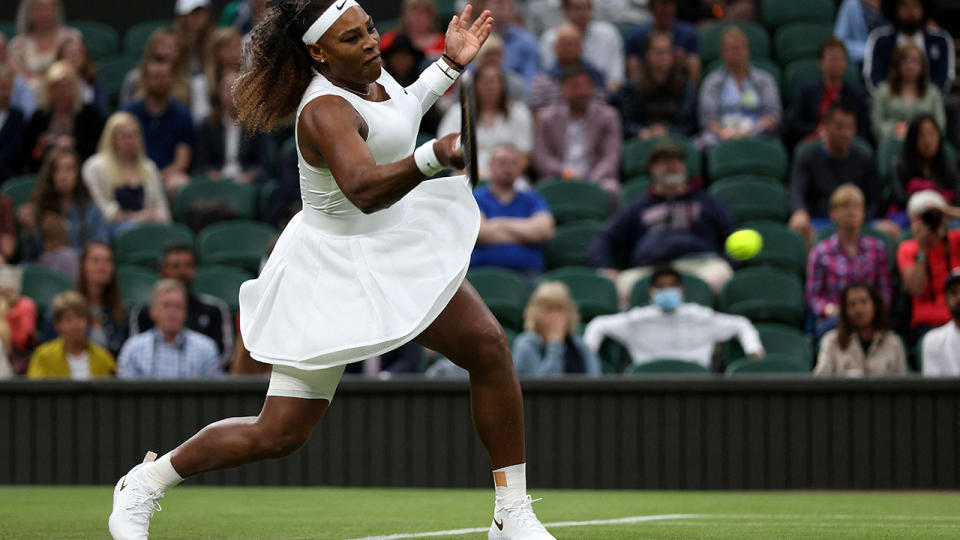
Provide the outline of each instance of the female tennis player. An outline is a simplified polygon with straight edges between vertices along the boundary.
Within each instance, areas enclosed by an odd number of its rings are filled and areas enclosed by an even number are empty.
[[[462,168],[463,160],[455,134],[414,147],[422,116],[453,83],[490,34],[492,19],[486,10],[471,24],[471,6],[449,22],[444,57],[429,66],[415,83],[404,89],[381,66],[378,34],[371,18],[354,0],[277,0],[253,33],[250,63],[233,88],[242,123],[247,129],[269,131],[295,116],[303,210],[287,226],[259,277],[242,285],[240,292],[240,325],[247,347],[254,359],[274,365],[263,409],[257,417],[231,418],[209,425],[175,449],[154,461],[152,453],[117,482],[108,528],[115,539],[147,539],[150,519],[166,491],[192,475],[288,455],[303,445],[329,405],[346,364],[381,354],[411,341],[437,351],[469,371],[474,425],[491,458],[496,496],[490,539],[553,539],[534,515],[526,488],[522,395],[503,330],[465,277],[481,218],[465,176],[426,180],[445,168]]]

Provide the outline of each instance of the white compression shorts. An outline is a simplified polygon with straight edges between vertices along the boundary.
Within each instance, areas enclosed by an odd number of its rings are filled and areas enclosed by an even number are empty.
[[[270,379],[267,396],[291,397],[305,399],[324,399],[331,402],[346,365],[340,365],[322,369],[306,370],[280,365],[274,365]]]

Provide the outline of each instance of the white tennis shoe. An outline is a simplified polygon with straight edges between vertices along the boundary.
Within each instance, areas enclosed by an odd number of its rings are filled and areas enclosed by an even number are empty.
[[[155,511],[161,509],[159,501],[164,495],[164,491],[152,488],[139,473],[140,469],[157,458],[154,452],[148,452],[142,463],[135,466],[117,482],[114,493],[113,504],[113,509],[108,521],[110,534],[116,540],[145,540],[149,537],[148,527]]]
[[[532,503],[540,500],[527,495],[524,499],[520,499],[509,505],[496,507],[493,522],[488,533],[488,540],[556,540],[544,527],[536,516],[532,509]]]

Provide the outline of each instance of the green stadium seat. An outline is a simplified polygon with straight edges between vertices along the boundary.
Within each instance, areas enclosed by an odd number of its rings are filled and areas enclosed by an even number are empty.
[[[73,20],[68,24],[81,32],[88,51],[89,55],[98,61],[103,58],[119,53],[119,34],[114,27],[98,21],[88,20]]]
[[[797,363],[791,358],[771,354],[763,359],[757,360],[749,358],[742,358],[734,362],[726,369],[725,374],[730,376],[753,374],[780,374],[784,375],[799,374],[805,374],[809,375],[811,372],[809,368]]]
[[[503,327],[522,332],[524,324],[523,314],[531,292],[529,282],[526,277],[516,271],[504,268],[484,267],[479,267],[468,270],[467,280],[473,285]]]
[[[788,194],[785,187],[780,182],[764,177],[758,177],[750,175],[745,175],[724,178],[710,186],[709,192],[723,204],[733,215],[737,222],[742,222],[750,220],[765,219],[776,221],[785,221],[789,214]]]
[[[196,244],[200,264],[206,265],[217,264],[223,264],[240,267],[252,273],[256,274],[259,270],[260,261],[266,256],[266,248],[276,235],[276,231],[268,225],[258,222],[246,220],[233,220],[214,224],[201,231],[197,237]]]
[[[765,266],[783,269],[791,272],[802,278],[805,274],[808,253],[804,240],[796,233],[788,228],[786,224],[772,221],[750,221],[742,224],[741,228],[757,230],[763,238],[763,247],[757,255],[743,262],[747,266]]]
[[[0,33],[3,33],[6,38],[8,42],[17,35],[16,25],[15,21],[11,20],[0,20]]]
[[[547,268],[551,269],[566,266],[586,266],[589,246],[594,237],[602,230],[603,226],[601,222],[589,220],[567,223],[557,227],[555,237],[546,246],[545,251]]]
[[[261,185],[258,194],[257,209],[258,217],[261,221],[265,221],[270,217],[279,187],[279,183],[275,180],[271,179]]]
[[[148,270],[140,266],[132,265],[118,265],[116,270],[119,286],[124,303],[128,308],[132,308],[149,305],[154,284],[161,278],[156,272]]]
[[[777,29],[774,35],[774,47],[777,61],[783,66],[787,66],[790,62],[801,59],[817,59],[820,43],[825,39],[833,36],[833,24],[831,20],[824,22],[797,22],[785,24]]]
[[[607,278],[598,274],[595,268],[568,267],[551,271],[542,275],[541,282],[550,281],[561,281],[570,289],[571,295],[578,306],[584,323],[588,322],[596,316],[615,313],[619,311],[617,290],[613,282]]]
[[[398,18],[393,18],[389,19],[378,19],[375,25],[378,31],[378,32],[382,34],[395,29],[400,25],[401,20]]]
[[[796,274],[774,268],[756,267],[738,270],[724,288],[720,296],[721,311],[745,316],[755,322],[779,322],[799,328],[803,321],[805,311],[803,283]]]
[[[783,85],[783,75],[781,67],[771,59],[766,57],[751,56],[750,63],[752,67],[768,72],[776,83],[778,90],[782,89]],[[704,73],[704,77],[719,68],[723,65],[721,60],[717,59],[708,64]]]
[[[763,26],[771,30],[785,24],[793,22],[827,22],[832,24],[836,8],[833,0],[805,0],[801,1],[785,0],[763,0],[761,10]]]
[[[217,181],[192,181],[177,192],[174,198],[173,205],[174,215],[177,221],[184,221],[189,207],[197,201],[206,200],[222,200],[236,213],[238,218],[245,219],[253,218],[255,214],[255,201],[256,195],[255,186],[248,184],[240,184],[227,179]]]
[[[699,32],[700,38],[700,54],[703,65],[707,65],[720,58],[721,41],[723,34],[729,26],[734,25],[740,28],[747,37],[750,47],[751,57],[770,57],[771,51],[769,34],[763,26],[752,22],[735,22],[731,23],[717,23],[702,27]]]
[[[714,294],[709,285],[701,279],[693,275],[681,273],[681,277],[684,294],[684,301],[699,304],[708,307],[713,308],[715,303]],[[633,288],[631,293],[630,302],[631,307],[645,306],[650,303],[650,298],[649,293],[652,282],[651,276],[646,276],[638,281]]]
[[[701,154],[688,139],[676,136],[660,138],[655,138],[643,140],[635,138],[626,141],[623,149],[621,166],[624,178],[630,178],[645,175],[647,171],[647,161],[651,152],[657,144],[665,140],[671,140],[683,148],[686,153],[686,165],[689,174],[694,176],[702,174],[701,159]]]
[[[712,183],[726,177],[741,174],[751,174],[764,175],[777,178],[786,178],[788,158],[786,148],[777,140],[769,138],[759,137],[725,141],[710,148],[708,152],[708,173]]]
[[[23,277],[21,289],[21,294],[32,299],[37,305],[38,318],[44,317],[48,310],[54,297],[59,293],[74,289],[74,284],[71,279],[57,272],[42,267],[30,265],[23,265]]]
[[[8,178],[0,187],[0,194],[10,197],[16,208],[30,201],[36,186],[36,175],[32,174],[27,174]]]
[[[255,277],[244,270],[228,266],[212,265],[210,266],[199,266],[193,284],[193,290],[197,293],[210,295],[223,300],[230,309],[232,313],[236,314],[239,308],[239,289],[242,283]]]
[[[626,368],[625,373],[630,374],[674,374],[695,375],[710,376],[709,370],[697,363],[688,361],[672,359],[659,359],[638,364],[631,364]]]
[[[635,179],[631,179],[623,184],[620,193],[620,200],[619,204],[621,209],[647,194],[653,180],[648,176],[640,176]]]
[[[602,221],[610,215],[611,203],[610,195],[597,185],[581,181],[569,181],[557,180],[541,184],[536,187],[537,192],[546,199],[555,220],[559,224],[580,220],[589,219]]]
[[[123,54],[134,59],[139,59],[142,55],[151,34],[156,30],[160,28],[169,28],[173,26],[173,21],[168,19],[158,19],[140,22],[130,27],[125,33],[123,39]]]
[[[814,360],[810,342],[806,334],[799,329],[775,323],[759,323],[756,327],[765,351],[771,357],[781,357],[789,360],[800,366],[805,366],[807,371],[813,366]],[[739,359],[746,356],[738,340],[734,339],[724,344],[722,355],[724,366],[729,366]]]
[[[114,240],[114,250],[116,258],[118,264],[134,264],[156,269],[159,265],[164,247],[175,244],[183,244],[192,248],[194,244],[194,234],[184,225],[175,223],[167,224],[145,223],[136,226],[121,233]]]
[[[97,62],[98,73],[106,88],[112,103],[117,103],[122,90],[123,84],[127,73],[137,66],[137,61],[130,57],[123,55],[116,55],[103,58]]]

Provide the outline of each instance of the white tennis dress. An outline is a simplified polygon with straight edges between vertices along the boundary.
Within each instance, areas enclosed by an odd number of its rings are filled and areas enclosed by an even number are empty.
[[[298,148],[302,211],[295,216],[283,232],[259,277],[244,283],[239,290],[240,326],[246,346],[255,360],[305,369],[319,369],[362,360],[392,350],[416,337],[435,320],[462,284],[479,229],[480,213],[464,176],[426,180],[391,207],[365,215],[343,195],[329,169],[317,168],[306,162]],[[317,73],[306,91],[297,112],[297,121],[305,105],[319,96],[333,94],[348,100],[368,125],[367,143],[378,165],[401,160],[413,154],[422,113],[433,104],[415,96],[423,88],[404,89],[383,69],[377,82],[385,88],[390,100],[373,103],[338,87]]]

